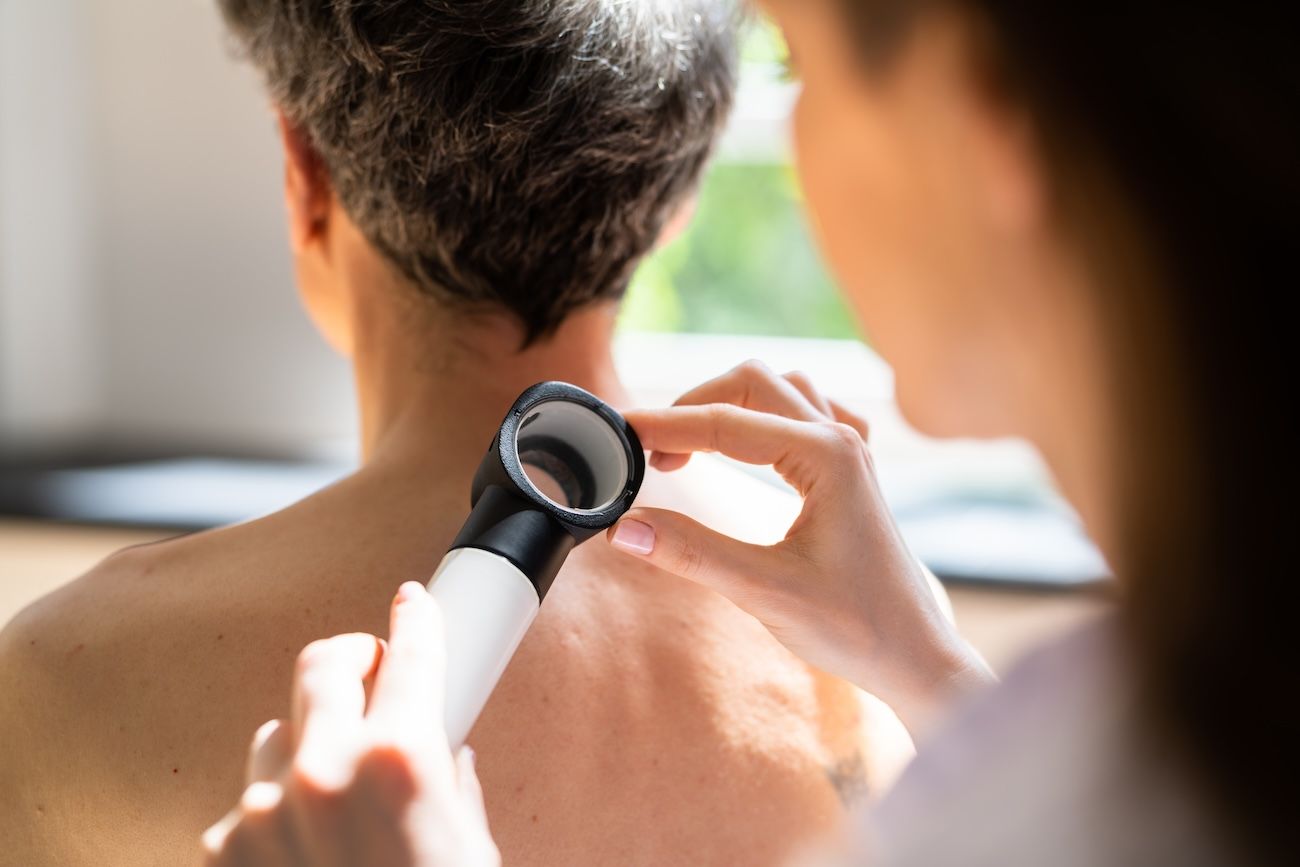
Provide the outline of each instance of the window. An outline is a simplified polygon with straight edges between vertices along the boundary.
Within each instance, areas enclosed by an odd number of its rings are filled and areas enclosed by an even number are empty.
[[[798,88],[785,76],[785,49],[777,30],[765,22],[750,29],[742,54],[740,86],[732,124],[721,142],[716,160],[702,182],[694,218],[682,236],[665,245],[641,266],[628,293],[621,325],[632,331],[739,334],[852,339],[859,335],[818,256],[801,207],[799,185],[789,161],[786,125]]]

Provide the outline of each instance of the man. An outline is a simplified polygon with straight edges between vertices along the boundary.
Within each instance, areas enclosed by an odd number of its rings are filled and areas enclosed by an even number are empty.
[[[710,0],[514,2],[222,0],[226,20],[266,79],[280,118],[292,252],[303,301],[326,339],[354,364],[364,453],[363,468],[340,483],[263,520],[121,552],[20,615],[0,636],[0,832],[7,864],[172,865],[195,857],[199,834],[238,798],[248,736],[262,720],[283,716],[294,656],[311,640],[344,631],[381,631],[393,591],[404,579],[427,580],[466,514],[471,473],[503,412],[524,387],[545,378],[573,381],[620,407],[628,401],[609,357],[616,305],[634,266],[686,206],[729,106],[734,82],[734,16]],[[836,824],[845,803],[864,791],[893,744],[866,742],[860,695],[794,660],[754,621],[714,595],[618,554],[599,538],[573,553],[472,736],[493,830],[507,864],[774,864]],[[779,539],[798,506],[790,497],[702,460],[671,476],[650,472],[640,502],[691,512],[734,536]]]

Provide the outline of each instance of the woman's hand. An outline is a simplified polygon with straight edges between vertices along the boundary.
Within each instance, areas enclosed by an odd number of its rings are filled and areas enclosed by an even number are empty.
[[[860,418],[819,394],[802,374],[775,375],[758,362],[749,362],[687,393],[670,409],[628,412],[626,416],[651,454],[650,465],[668,472],[684,465],[692,452],[717,452],[747,463],[772,465],[803,497],[803,509],[782,542],[770,547],[743,543],[713,531],[679,513],[647,508],[632,509],[607,535],[613,546],[717,591],[760,620],[778,640],[809,663],[851,681],[890,704],[915,738],[958,692],[991,681],[992,675],[943,614],[924,571],[904,544],[881,495],[866,442],[868,427]]]
[[[228,867],[379,865],[386,867],[496,867],[501,861],[490,835],[471,753],[465,748],[454,760],[443,731],[444,653],[441,617],[437,604],[421,585],[404,583],[393,603],[389,643],[365,634],[346,634],[311,644],[300,654],[295,678],[292,722],[274,720],[262,726],[254,738],[247,774],[248,785],[238,806],[202,836],[208,864]],[[367,704],[365,683],[373,674],[373,691]]]

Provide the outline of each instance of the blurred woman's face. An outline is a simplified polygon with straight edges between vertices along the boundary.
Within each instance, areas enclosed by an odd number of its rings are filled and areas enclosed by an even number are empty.
[[[977,85],[962,26],[934,15],[919,23],[882,70],[867,70],[852,45],[851,30],[837,0],[768,0],[765,6],[783,30],[802,89],[794,120],[796,158],[814,226],[825,256],[871,343],[895,368],[899,405],[912,424],[933,435],[1033,435],[1026,414],[1036,392],[1043,345],[1058,339],[1063,315],[1059,293],[1038,291],[1051,279],[1052,264],[1035,164],[1021,126]]]

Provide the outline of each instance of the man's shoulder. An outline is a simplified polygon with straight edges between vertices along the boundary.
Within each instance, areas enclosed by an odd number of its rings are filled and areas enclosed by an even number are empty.
[[[55,673],[67,673],[62,662],[78,655],[85,647],[85,638],[99,638],[105,627],[113,625],[113,618],[107,617],[109,600],[103,598],[107,590],[129,573],[143,568],[145,558],[138,548],[128,548],[112,554],[87,572],[26,606],[0,632],[0,668],[9,686],[55,679]],[[82,640],[66,647],[66,639],[78,635]]]
[[[0,836],[11,842],[8,854],[24,858],[23,863],[59,863],[74,858],[70,831],[86,818],[78,813],[72,793],[93,791],[108,783],[104,760],[103,733],[118,724],[111,711],[128,693],[119,680],[109,675],[106,658],[116,657],[114,632],[121,623],[113,616],[114,600],[103,591],[145,559],[137,552],[126,551],[107,558],[84,575],[25,607],[0,632],[0,758]]]
[[[7,736],[27,746],[25,762],[44,762],[48,751],[61,757],[43,771],[53,773],[77,760],[89,768],[98,761],[125,759],[121,747],[132,726],[152,727],[159,721],[153,707],[165,703],[164,691],[180,701],[190,667],[186,661],[206,658],[226,637],[208,625],[228,617],[230,606],[222,598],[237,596],[229,578],[237,568],[204,551],[212,545],[200,534],[115,551],[87,572],[24,608],[0,632],[0,690],[7,697],[0,710],[0,723]],[[6,748],[7,758],[24,751]]]
[[[34,737],[49,739],[74,730],[79,738],[95,740],[109,720],[95,714],[111,714],[115,727],[130,726],[134,717],[149,713],[148,726],[159,724],[158,706],[183,702],[203,686],[194,680],[200,675],[219,677],[226,659],[246,666],[250,653],[266,660],[264,620],[273,619],[275,608],[259,604],[250,587],[270,591],[277,568],[275,556],[267,555],[267,573],[256,573],[246,564],[257,559],[258,528],[247,525],[127,548],[111,554],[92,569],[23,609],[0,633],[0,688],[25,697],[21,705],[7,700],[4,717],[17,716]],[[284,647],[289,660],[298,648]],[[52,726],[35,722],[44,717]]]
[[[26,697],[20,707],[6,699],[0,717],[13,718],[35,738],[49,739],[70,731],[88,740],[104,739],[107,719],[129,730],[134,718],[153,731],[201,703],[212,704],[212,719],[251,700],[289,694],[285,675],[303,644],[333,632],[382,627],[389,597],[382,592],[366,596],[360,554],[336,528],[339,509],[321,508],[319,495],[271,515],[238,525],[126,548],[111,554],[92,569],[25,608],[0,632],[0,689]],[[241,688],[237,699],[206,697]],[[382,576],[386,563],[374,567]]]
[[[121,636],[136,632],[136,621],[154,606],[142,603],[152,597],[155,606],[172,594],[149,593],[149,581],[166,569],[167,561],[187,542],[183,538],[127,548],[115,552],[83,574],[22,609],[0,632],[0,669],[9,684],[54,687],[76,679],[87,667],[81,660],[97,658],[104,650],[113,650]]]
[[[80,577],[22,610],[0,633],[0,790],[0,839],[16,835],[29,853],[68,849],[69,863],[80,863],[73,852],[87,835],[107,851],[127,853],[143,839],[160,846],[175,844],[176,828],[192,831],[219,816],[219,805],[235,798],[242,755],[255,724],[281,711],[270,703],[288,692],[280,672],[290,672],[295,649],[286,638],[277,658],[255,637],[240,639],[240,592],[219,579],[227,564],[195,564],[195,546],[205,547],[204,539],[186,538],[116,552]],[[243,629],[261,636],[267,632],[251,614],[243,617]],[[129,863],[106,857],[94,863]]]
[[[138,632],[140,585],[156,569],[172,542],[123,549],[106,558],[87,572],[22,609],[0,632],[0,688],[7,697],[0,718],[11,734],[16,728],[34,744],[44,740],[52,740],[93,713],[96,699],[111,692],[112,678],[105,678],[105,668],[115,664],[123,649],[123,639]]]

